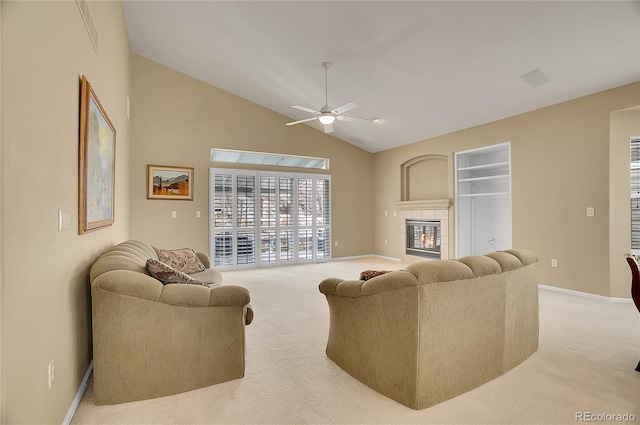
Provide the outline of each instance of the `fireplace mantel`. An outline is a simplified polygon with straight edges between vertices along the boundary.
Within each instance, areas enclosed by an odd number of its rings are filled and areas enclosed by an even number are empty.
[[[427,200],[405,201],[400,201],[396,202],[396,207],[400,210],[448,210],[453,203],[451,199],[438,199],[434,200]]]

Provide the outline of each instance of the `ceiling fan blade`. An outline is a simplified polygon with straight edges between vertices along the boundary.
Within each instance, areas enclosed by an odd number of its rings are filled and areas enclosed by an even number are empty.
[[[338,107],[331,111],[333,113],[338,115],[356,108],[358,107],[358,104],[354,102],[349,102],[345,104]]]
[[[303,106],[297,105],[293,105],[292,107],[296,109],[302,110],[308,112],[316,114],[320,114],[320,111],[317,111]]]
[[[359,117],[345,116],[342,115],[335,118],[339,119],[337,120],[350,122],[369,121],[373,121],[372,119],[368,118],[361,118]]]
[[[324,127],[324,133],[332,133],[333,131],[333,125],[331,124],[325,124]]]
[[[285,124],[289,126],[310,121],[315,120],[318,118],[316,117],[311,117],[313,118],[309,118],[292,122],[291,122]]]

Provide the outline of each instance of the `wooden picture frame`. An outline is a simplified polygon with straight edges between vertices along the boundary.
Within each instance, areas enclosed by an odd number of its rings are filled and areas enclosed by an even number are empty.
[[[194,168],[190,167],[162,166],[160,165],[147,165],[147,199],[182,200],[193,201],[193,186]]]
[[[116,130],[98,99],[87,78],[83,75],[81,80],[79,154],[79,226],[78,230],[80,234],[110,226],[114,223],[115,201],[115,180]]]

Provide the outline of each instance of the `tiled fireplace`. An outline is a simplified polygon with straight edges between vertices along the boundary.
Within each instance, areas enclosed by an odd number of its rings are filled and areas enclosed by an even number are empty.
[[[410,220],[405,220],[406,226],[406,239],[405,254],[412,255],[428,258],[441,259],[441,221],[437,219],[424,220],[426,219],[412,219]]]
[[[449,244],[448,240],[449,232],[449,209],[452,201],[446,200],[422,201],[403,201],[396,203],[400,213],[400,227],[399,231],[403,250],[399,255],[400,260],[409,263],[431,259],[448,259]],[[436,231],[436,222],[439,227]]]

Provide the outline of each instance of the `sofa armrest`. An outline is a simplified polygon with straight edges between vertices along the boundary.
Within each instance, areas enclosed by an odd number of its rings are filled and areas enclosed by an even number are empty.
[[[146,274],[128,270],[112,270],[103,273],[91,280],[91,284],[92,288],[98,288],[123,295],[155,301],[159,301],[164,285],[156,279]]]
[[[196,251],[196,254],[207,269],[211,268],[210,258],[209,258],[208,254],[204,253],[205,252]]]
[[[319,284],[319,291],[326,295],[333,295],[356,298],[356,297],[372,295],[401,289],[413,286],[418,286],[418,281],[414,275],[410,273],[402,271],[393,271],[365,281],[359,280],[345,280],[337,278],[329,278],[325,279]]]

